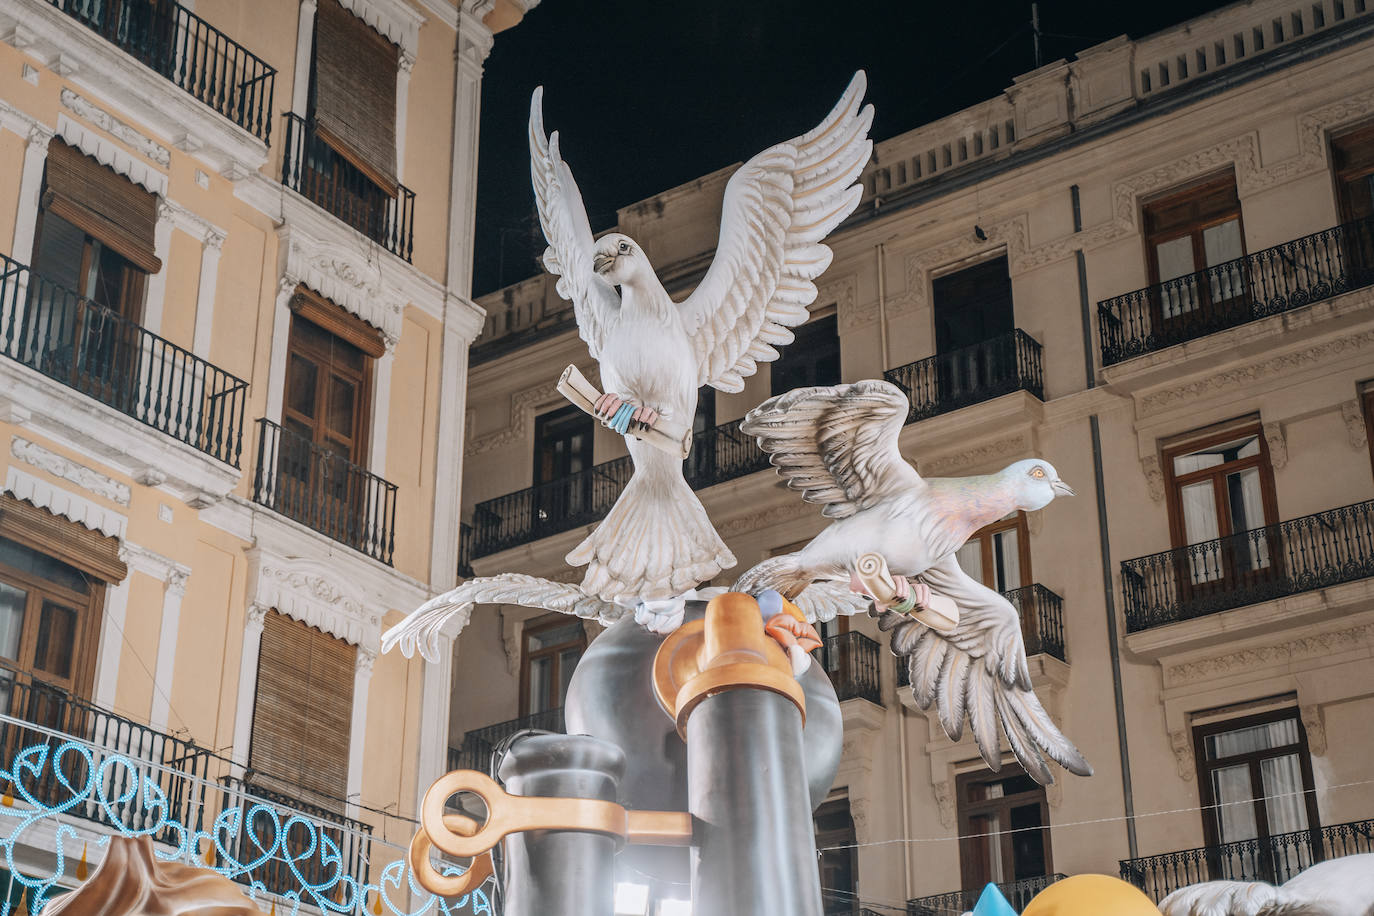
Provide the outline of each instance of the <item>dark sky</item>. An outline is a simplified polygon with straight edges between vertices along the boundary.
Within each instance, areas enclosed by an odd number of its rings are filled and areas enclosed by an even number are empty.
[[[826,0],[635,0],[544,0],[516,28],[498,35],[484,77],[476,223],[476,295],[533,275],[544,243],[534,220],[526,134],[530,92],[544,84],[546,126],[561,131],[562,151],[578,182],[595,232],[613,225],[616,209],[753,155],[814,126],[838,98],[856,68],[868,71],[868,98],[877,110],[871,136],[882,140],[999,94],[1018,75],[1034,68],[1029,2],[1018,0]],[[1217,0],[1158,0],[1148,3],[1117,3],[1110,0],[1041,0],[1042,59],[1049,62],[1123,33],[1138,38],[1226,4]]]

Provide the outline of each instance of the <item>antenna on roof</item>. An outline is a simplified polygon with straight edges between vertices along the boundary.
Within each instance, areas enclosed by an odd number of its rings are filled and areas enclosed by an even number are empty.
[[[1038,3],[1033,2],[1031,5],[1031,24],[1033,36],[1034,61],[1036,70],[1043,65],[1041,46],[1041,35],[1038,10]]]

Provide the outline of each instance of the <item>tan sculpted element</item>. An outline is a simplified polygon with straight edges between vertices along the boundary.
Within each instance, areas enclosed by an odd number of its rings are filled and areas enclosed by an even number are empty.
[[[145,836],[134,839],[118,837],[111,839],[103,860],[90,878],[74,892],[51,902],[42,910],[42,916],[197,916],[261,916],[262,912],[243,894],[239,886],[216,872],[175,862],[156,860],[151,839]]]

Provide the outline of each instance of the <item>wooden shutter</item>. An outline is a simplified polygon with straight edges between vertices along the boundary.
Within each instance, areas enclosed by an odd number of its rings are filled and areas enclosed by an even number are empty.
[[[317,135],[393,196],[396,192],[396,103],[398,48],[334,0],[320,0],[317,9],[315,48],[315,126]]]
[[[303,285],[299,284],[288,305],[293,312],[356,347],[369,357],[379,358],[386,352],[385,341],[381,331],[324,297]]]
[[[302,787],[325,798],[301,798],[305,802],[330,808],[329,799],[342,800],[346,797],[356,647],[272,610],[265,618],[260,649],[250,757],[250,765],[271,789],[298,796]]]
[[[156,196],[68,145],[54,140],[48,150],[44,207],[77,226],[130,261],[141,270],[154,274],[161,270],[161,262],[155,254],[154,237],[157,214]]]
[[[107,583],[120,583],[127,575],[127,565],[119,558],[119,539],[107,536],[8,494],[0,494],[0,535],[45,553]]]

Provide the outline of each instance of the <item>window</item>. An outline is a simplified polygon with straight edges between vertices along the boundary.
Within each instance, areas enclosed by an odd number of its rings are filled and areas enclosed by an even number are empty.
[[[1332,139],[1331,143],[1341,221],[1345,223],[1374,217],[1374,125],[1368,125]]]
[[[839,798],[825,801],[816,811],[813,817],[817,846],[823,907],[826,914],[859,913],[858,888],[857,838],[848,798]]]
[[[841,361],[836,316],[832,315],[814,319],[794,330],[795,338],[794,343],[780,347],[780,357],[771,365],[771,391],[774,396],[799,387],[837,385],[841,380]]]
[[[1017,512],[974,533],[957,553],[957,561],[964,572],[984,585],[1000,593],[1030,585],[1032,581],[1030,569],[1029,543],[1024,513]]]
[[[1368,385],[1361,394],[1361,400],[1365,424],[1366,438],[1366,444],[1371,456],[1371,462],[1374,463],[1374,385]]]
[[[1169,506],[1174,547],[1187,549],[1180,553],[1179,581],[1185,586],[1237,586],[1274,573],[1271,561],[1278,557],[1270,551],[1266,527],[1276,519],[1273,478],[1266,444],[1258,425],[1246,425],[1217,432],[1165,451],[1165,465],[1170,478]]]
[[[1151,286],[1160,285],[1151,303],[1157,323],[1167,325],[1168,321],[1190,317],[1220,318],[1244,302],[1244,272],[1237,260],[1245,255],[1240,205],[1233,174],[1228,173],[1176,192],[1144,205],[1143,219]]]
[[[937,354],[947,354],[1011,332],[1014,328],[1012,293],[1007,258],[1002,256],[934,279],[932,285],[936,346]]]
[[[1314,829],[1319,826],[1306,734],[1293,708],[1195,727],[1194,738],[1206,842],[1212,846]],[[1231,880],[1275,880],[1268,856],[1237,856],[1242,873],[1228,873]]]
[[[980,888],[989,882],[1000,883],[1044,876],[1052,872],[1048,809],[1044,789],[1015,764],[1006,764],[999,775],[987,771],[959,776],[956,781],[959,821],[962,888]]]
[[[717,452],[732,436],[716,437],[713,432],[716,426],[715,399],[715,389],[705,384],[699,390],[696,410],[693,417],[692,432],[693,447],[684,466],[684,474],[690,484],[696,487],[712,482],[718,462]]]
[[[581,620],[558,614],[540,618],[526,625],[522,634],[521,698],[521,717],[562,707],[573,672],[586,646],[586,638]]]
[[[535,496],[531,504],[536,515],[535,526],[547,521],[569,519],[587,511],[591,507],[593,482],[590,475],[582,473],[592,467],[595,423],[591,417],[576,407],[570,405],[536,416],[535,421],[535,447],[533,477]]]

